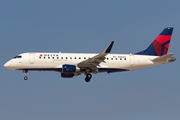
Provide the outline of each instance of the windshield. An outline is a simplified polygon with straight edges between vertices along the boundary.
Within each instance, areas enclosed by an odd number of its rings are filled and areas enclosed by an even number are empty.
[[[14,57],[16,59],[17,58],[21,58],[23,57],[19,55]]]

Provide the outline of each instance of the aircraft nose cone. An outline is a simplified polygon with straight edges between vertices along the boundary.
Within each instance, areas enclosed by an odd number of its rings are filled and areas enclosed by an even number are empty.
[[[7,61],[4,65],[5,68],[9,68],[10,67],[10,63],[8,62]]]

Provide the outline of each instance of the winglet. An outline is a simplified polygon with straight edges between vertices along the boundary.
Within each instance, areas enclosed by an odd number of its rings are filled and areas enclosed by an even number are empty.
[[[104,53],[110,53],[111,50],[114,43],[114,41],[112,41],[109,45],[103,52]]]

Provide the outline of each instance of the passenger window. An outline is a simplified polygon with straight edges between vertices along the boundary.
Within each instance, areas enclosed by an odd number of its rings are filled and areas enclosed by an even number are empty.
[[[59,59],[59,57],[56,58]]]
[[[119,59],[122,60],[122,58]]]
[[[106,59],[109,60],[109,58]]]
[[[86,59],[86,57],[83,58]]]
[[[117,58],[116,59],[117,61]]]
[[[78,58],[81,59],[81,57]]]
[[[51,58],[54,59],[54,57]]]
[[[126,60],[126,58],[123,59]]]
[[[73,58],[76,59],[76,57]]]
[[[50,59],[50,57],[47,58]]]
[[[68,57],[65,58],[68,59]]]
[[[41,57],[38,58],[41,59]]]
[[[46,58],[45,56],[44,59]]]
[[[60,58],[63,59],[63,57]]]
[[[72,59],[72,57],[69,58]]]
[[[113,58],[110,59],[113,60]]]

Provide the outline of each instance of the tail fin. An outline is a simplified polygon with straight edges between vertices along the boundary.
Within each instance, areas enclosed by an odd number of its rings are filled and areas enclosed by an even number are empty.
[[[136,54],[142,55],[146,55],[161,56],[167,54],[169,47],[170,42],[172,34],[173,28],[167,27],[169,28],[165,28],[157,37],[147,49],[137,53]]]

